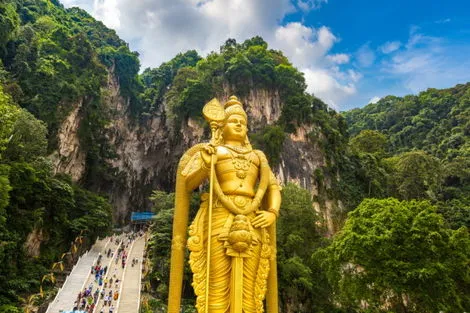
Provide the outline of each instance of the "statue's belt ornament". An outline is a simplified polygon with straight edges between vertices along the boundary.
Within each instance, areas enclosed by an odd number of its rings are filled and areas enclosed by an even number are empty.
[[[224,204],[220,199],[216,197],[214,200],[214,209],[217,208],[221,208],[228,209],[231,213],[236,215],[241,214],[246,215],[251,213],[257,210],[258,208],[252,205],[253,201],[252,198],[246,196],[238,195],[230,195],[225,198],[236,206],[237,210],[230,210],[230,207],[227,208]]]
[[[238,196],[233,196],[233,202],[237,207],[242,208],[246,207],[247,204],[252,200],[244,196],[240,196],[236,195]]]

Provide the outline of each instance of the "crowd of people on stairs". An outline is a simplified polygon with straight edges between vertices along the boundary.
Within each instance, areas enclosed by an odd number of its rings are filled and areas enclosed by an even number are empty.
[[[93,313],[97,312],[102,313],[114,313],[116,309],[118,299],[125,267],[130,249],[133,241],[138,237],[143,236],[143,231],[136,233],[132,232],[127,234],[115,235],[111,236],[110,243],[114,246],[103,251],[104,255],[100,252],[95,263],[91,268],[89,277],[95,277],[83,291],[79,292],[73,306],[73,311],[83,311],[89,313]],[[132,267],[140,261],[134,257],[131,262]]]

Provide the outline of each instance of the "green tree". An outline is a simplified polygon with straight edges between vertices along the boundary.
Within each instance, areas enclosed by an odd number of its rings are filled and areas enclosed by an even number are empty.
[[[327,243],[322,235],[323,230],[320,226],[320,220],[313,208],[312,197],[308,191],[290,183],[282,189],[282,202],[279,218],[277,222],[277,249],[279,289],[282,311],[287,313],[300,312],[328,312],[332,308],[330,294],[330,288],[325,275],[316,261],[310,257],[314,251]]]
[[[438,208],[438,212],[442,214],[448,224],[449,227],[453,229],[458,229],[462,227],[467,227],[465,228],[470,229],[470,201],[469,197],[461,199],[454,199],[446,201],[441,201],[436,204]]]
[[[252,142],[255,146],[263,151],[266,155],[272,167],[276,166],[279,163],[284,141],[286,137],[286,135],[281,126],[269,125],[259,132],[261,133],[251,135]]]
[[[6,3],[2,1],[0,4],[0,57],[4,55],[5,51],[4,52],[5,46],[8,41],[12,36],[12,33],[19,27],[20,21],[19,17],[16,11],[16,7],[15,3]]]
[[[385,152],[387,140],[386,136],[381,133],[377,131],[369,130],[362,130],[358,135],[350,139],[350,145],[352,150],[357,153],[363,153],[376,154],[382,156]]]
[[[154,204],[153,210],[157,213],[152,222],[151,229],[151,238],[148,245],[148,257],[150,261],[151,270],[148,279],[152,287],[151,294],[151,298],[154,304],[160,308],[165,307],[168,297],[168,287],[170,267],[171,246],[174,208],[174,193],[167,193],[163,191],[155,190],[150,198]],[[192,276],[189,266],[186,261],[184,270],[183,289],[183,303],[187,302],[194,304],[195,297],[191,286]],[[190,220],[194,216],[199,204],[199,196],[195,193],[191,199],[190,210]],[[187,306],[191,308],[192,304]]]
[[[431,88],[417,95],[410,95],[403,97],[386,96],[374,104],[369,104],[362,108],[344,112],[349,125],[349,130],[352,135],[356,135],[362,130],[376,130],[388,136],[390,152],[400,153],[416,149],[421,149],[439,158],[451,160],[456,157],[467,155],[469,139],[468,130],[470,111],[470,83],[456,85],[452,88],[439,90]]]
[[[230,83],[234,86],[239,94],[243,96],[247,95],[249,91],[249,86],[253,84],[253,79],[251,69],[252,65],[248,57],[241,51],[240,51],[228,61],[228,66],[226,70],[225,75]]]
[[[189,83],[197,81],[198,75],[197,70],[188,66],[183,68],[179,69],[177,74],[174,79],[172,85],[170,89],[165,96],[169,106],[169,115],[179,121],[188,116],[183,115],[184,111],[184,103],[181,96],[185,89]]]
[[[15,105],[9,95],[4,93],[2,86],[0,84],[0,158],[1,160],[3,151],[7,148],[8,144],[12,137],[13,133],[14,126],[20,112],[20,108]]]
[[[442,167],[440,161],[436,158],[422,151],[412,151],[399,155],[394,169],[396,172],[395,180],[397,187],[398,194],[405,200],[416,199],[436,199],[436,196],[441,187],[442,181]]]
[[[173,208],[175,199],[174,198],[174,193],[169,193],[159,190],[154,190],[149,198],[152,201],[153,205],[153,210],[157,213],[161,211],[166,210]]]
[[[1,164],[0,167],[0,225],[6,222],[5,213],[4,209],[8,205],[9,201],[9,192],[11,188],[9,184],[8,174],[9,170],[9,166],[5,165],[6,164]]]
[[[165,304],[167,302],[168,294],[168,286],[170,266],[171,241],[173,220],[173,208],[159,210],[154,220],[151,228],[152,238],[149,244],[149,255],[152,266],[152,271],[149,278],[156,296],[164,300]]]
[[[73,192],[74,196],[75,208],[69,212],[70,224],[70,229],[76,237],[82,230],[86,235],[90,242],[94,242],[98,236],[103,236],[110,233],[112,226],[112,208],[109,202],[104,198],[96,194],[74,185]]]
[[[470,297],[468,291],[470,286],[468,261],[470,256],[470,237],[467,229],[452,230],[447,227],[441,215],[437,213],[437,208],[425,201],[404,201],[391,198],[382,200],[374,199],[366,199],[350,214],[342,231],[336,235],[331,245],[318,253],[323,257],[330,281],[334,286],[336,301],[346,308],[364,312],[462,312],[470,308]]]
[[[443,163],[443,183],[442,198],[443,200],[460,199],[467,198],[470,193],[470,157],[458,156],[451,161]]]
[[[69,249],[70,242],[83,231],[87,243],[93,242],[98,235],[103,236],[111,227],[111,207],[105,199],[72,184],[70,180],[53,176],[51,162],[44,158],[35,158],[34,162],[11,162],[7,165],[0,164],[0,264],[0,302],[14,305],[18,304],[19,296],[37,292],[41,278],[46,272],[52,262],[56,261],[61,254]],[[40,245],[37,249],[28,247],[25,243],[28,238],[33,238],[39,234]]]
[[[12,133],[5,153],[5,157],[12,161],[31,161],[39,157],[46,155],[47,147],[47,127],[45,123],[37,119],[30,113],[23,109],[19,113],[14,125]]]
[[[387,185],[387,180],[390,178],[383,166],[381,160],[377,155],[368,153],[359,153],[360,167],[357,179],[365,183],[366,189],[365,187],[366,194],[365,192],[366,197],[375,197],[380,198],[386,195]]]

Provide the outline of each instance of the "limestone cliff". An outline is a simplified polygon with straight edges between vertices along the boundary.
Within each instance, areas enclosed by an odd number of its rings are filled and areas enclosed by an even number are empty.
[[[103,104],[107,107],[110,123],[103,129],[107,140],[116,157],[105,160],[115,171],[116,179],[100,184],[98,190],[108,194],[114,207],[115,223],[123,223],[127,221],[131,211],[149,210],[151,204],[148,198],[154,189],[172,190],[175,182],[175,170],[179,159],[185,150],[197,143],[208,140],[208,132],[204,127],[204,122],[190,118],[177,127],[167,117],[167,107],[164,102],[155,113],[142,119],[138,122],[130,116],[128,101],[120,95],[119,82],[111,69],[109,73],[107,87],[103,97]],[[279,165],[273,169],[281,183],[294,182],[311,191],[314,196],[319,192],[313,176],[314,170],[325,165],[325,156],[318,145],[311,143],[307,135],[316,126],[303,126],[286,138],[281,153]],[[57,171],[70,174],[74,180],[79,180],[84,171],[85,154],[81,151],[78,143],[77,130],[80,120],[80,102],[64,121],[59,132],[59,147],[55,164]],[[255,131],[275,123],[280,117],[282,104],[278,92],[260,89],[252,89],[246,96],[240,98],[249,116],[249,129]],[[335,230],[329,212],[336,202],[328,201],[323,204],[325,208],[316,207],[317,212],[322,213],[331,231]],[[225,102],[231,94],[229,86],[224,86],[223,92],[217,96],[221,102]]]
[[[72,110],[62,123],[58,131],[58,146],[57,151],[53,154],[51,156],[54,166],[55,173],[65,173],[71,176],[74,181],[80,180],[83,176],[85,171],[86,153],[81,149],[79,135],[78,137],[78,132],[82,118],[81,111],[84,99],[82,98],[76,103],[72,105]]]

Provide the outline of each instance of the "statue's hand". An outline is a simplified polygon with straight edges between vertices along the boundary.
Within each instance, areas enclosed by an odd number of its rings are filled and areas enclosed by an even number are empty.
[[[214,162],[215,164],[217,160],[216,147],[215,147],[211,144],[207,144],[201,151],[201,156],[204,163],[207,168],[211,167],[210,166],[211,159],[211,155],[214,155]]]
[[[276,215],[274,213],[267,211],[261,210],[263,211],[257,211],[256,214],[258,214],[252,221],[252,225],[257,228],[261,227],[262,228],[268,227],[274,223],[276,219]]]

